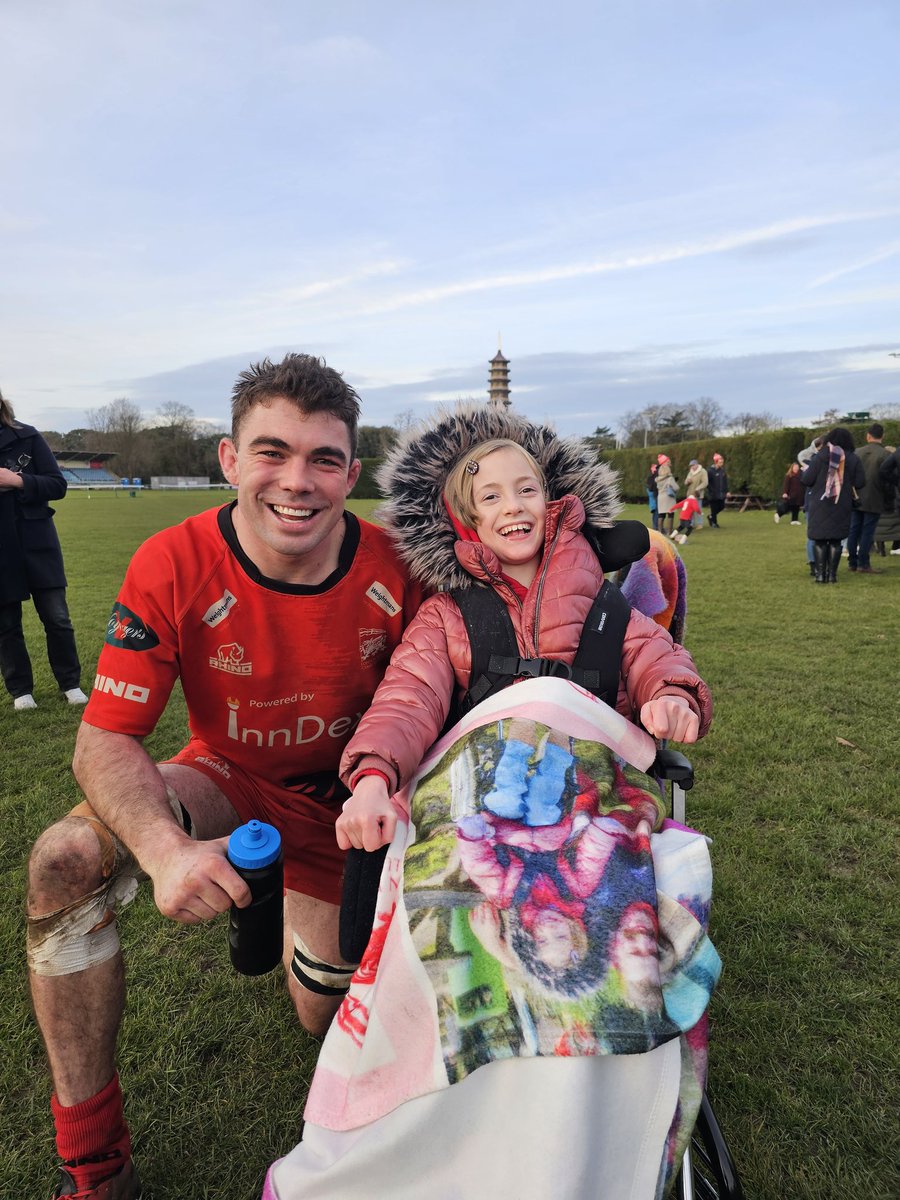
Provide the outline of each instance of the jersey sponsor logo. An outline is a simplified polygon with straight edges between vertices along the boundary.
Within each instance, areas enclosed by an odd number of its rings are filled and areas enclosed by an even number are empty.
[[[219,647],[216,656],[210,656],[208,660],[210,666],[216,669],[239,675],[252,675],[252,663],[244,661],[245,648],[234,642]]]
[[[296,692],[289,696],[272,699],[250,699],[249,704],[250,708],[270,708],[297,703],[298,701],[305,702],[313,700],[315,696],[315,693]]]
[[[225,778],[230,780],[231,774],[228,764],[223,760],[203,755],[198,755],[195,760],[198,763],[204,764]]]
[[[222,596],[211,605],[201,619],[210,627],[214,628],[226,619],[231,609],[237,602],[237,598],[226,588]]]
[[[265,729],[243,726],[239,721],[240,700],[228,696],[226,703],[228,707],[226,735],[229,739],[261,748],[273,748],[307,744],[325,737],[346,741],[350,734],[361,718],[361,713],[337,718],[328,723],[321,716],[309,714],[296,718],[282,727]],[[257,722],[262,714],[253,716]],[[256,702],[258,708],[261,702]]]
[[[401,607],[385,585],[376,580],[366,592],[366,596],[391,617],[401,612]]]
[[[142,619],[122,602],[117,600],[108,621],[105,642],[113,646],[134,651],[149,650],[159,645],[159,639],[150,626],[144,623]]]
[[[108,676],[96,674],[93,687],[96,692],[105,693],[137,703],[146,704],[149,699],[150,692],[149,688],[113,679]]]
[[[359,643],[361,664],[365,664],[387,651],[387,632],[380,629],[359,629]]]

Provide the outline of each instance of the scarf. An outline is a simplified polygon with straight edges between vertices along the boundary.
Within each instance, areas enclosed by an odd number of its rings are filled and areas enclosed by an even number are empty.
[[[841,493],[845,464],[845,454],[843,448],[828,442],[828,467],[825,490],[821,499],[830,499],[837,503]]]

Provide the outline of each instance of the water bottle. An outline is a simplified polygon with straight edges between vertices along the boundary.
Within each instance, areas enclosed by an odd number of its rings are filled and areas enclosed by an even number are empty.
[[[249,886],[252,896],[251,904],[243,909],[232,904],[229,917],[229,944],[231,961],[236,970],[245,975],[256,976],[268,973],[281,961],[283,949],[283,861],[280,835],[274,827],[254,819],[234,831],[230,836],[227,853],[228,861]]]

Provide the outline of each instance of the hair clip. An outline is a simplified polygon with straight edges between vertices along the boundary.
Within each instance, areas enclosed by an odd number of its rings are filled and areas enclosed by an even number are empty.
[[[465,465],[465,470],[467,474],[474,475],[478,473],[479,469],[479,462],[473,459],[469,459]]]

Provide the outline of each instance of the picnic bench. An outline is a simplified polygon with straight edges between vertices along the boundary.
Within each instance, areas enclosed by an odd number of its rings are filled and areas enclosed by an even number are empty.
[[[767,507],[767,502],[759,495],[747,493],[731,493],[726,497],[725,504],[725,509],[736,509],[741,512],[751,509],[765,510]]]

